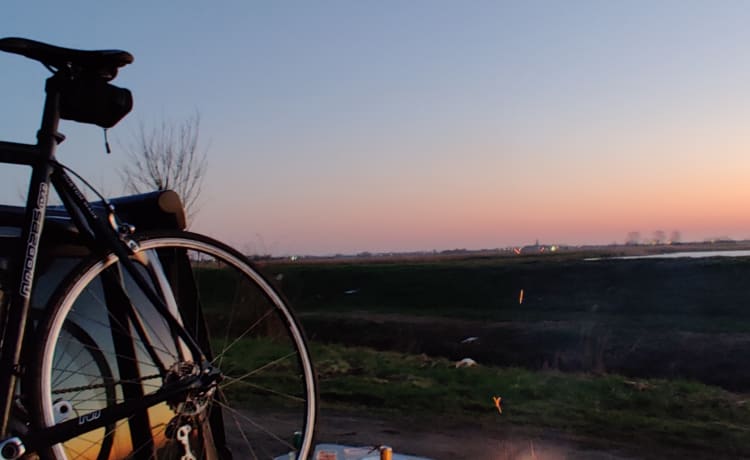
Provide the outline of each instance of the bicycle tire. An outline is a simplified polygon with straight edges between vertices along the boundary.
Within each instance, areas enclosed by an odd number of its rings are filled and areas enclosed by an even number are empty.
[[[150,408],[139,420],[146,421],[150,440],[134,437],[139,428],[133,424],[136,416],[117,422],[110,459],[131,458],[180,458],[187,453],[181,441],[175,439],[174,430],[183,424],[191,427],[187,436],[191,453],[200,459],[291,458],[305,459],[312,452],[317,410],[317,382],[304,334],[288,304],[268,280],[240,253],[218,241],[191,232],[161,232],[143,235],[137,239],[140,248],[133,258],[154,286],[159,284],[155,274],[160,273],[167,279],[167,289],[158,290],[164,299],[173,296],[179,305],[181,319],[207,357],[222,371],[223,379],[211,395],[195,395]],[[128,389],[137,386],[144,395],[160,389],[168,379],[180,378],[180,373],[189,372],[193,362],[160,315],[126,274],[119,280],[136,315],[130,321],[112,318],[120,313],[107,306],[107,276],[114,272],[123,273],[116,256],[111,254],[82,262],[53,297],[49,315],[40,325],[42,340],[35,359],[33,416],[39,427],[55,424],[52,394],[55,355],[59,350],[61,328],[68,320],[80,324],[94,339],[114,370],[118,402],[128,401]],[[79,438],[38,453],[43,458],[70,460],[89,457],[80,453]],[[124,359],[114,343],[122,338],[115,330],[126,331],[133,344],[132,357]],[[119,360],[130,361],[140,379],[126,379]],[[151,261],[158,255],[158,269],[142,261],[145,253]],[[155,363],[164,358],[166,372]]]

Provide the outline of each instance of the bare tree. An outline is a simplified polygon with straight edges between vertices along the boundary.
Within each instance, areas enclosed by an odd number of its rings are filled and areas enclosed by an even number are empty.
[[[120,176],[128,193],[142,193],[158,190],[174,190],[179,194],[183,202],[189,222],[198,211],[200,194],[207,166],[206,150],[199,148],[199,137],[200,117],[197,113],[178,123],[164,121],[149,130],[141,123],[132,143],[125,146],[130,160],[120,169]]]

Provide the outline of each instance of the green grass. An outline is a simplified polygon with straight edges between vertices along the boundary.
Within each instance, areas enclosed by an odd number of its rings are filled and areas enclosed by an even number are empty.
[[[517,368],[474,367],[457,369],[452,362],[442,359],[388,352],[377,352],[369,349],[315,344],[312,351],[320,378],[320,395],[324,405],[377,411],[379,407],[390,413],[406,417],[417,414],[466,419],[483,424],[522,425],[538,428],[550,428],[593,439],[621,442],[634,441],[667,449],[674,447],[714,450],[725,455],[750,456],[750,408],[747,402],[748,395],[741,395],[698,383],[678,380],[632,379],[616,375],[568,374],[553,372],[534,372]],[[492,396],[501,396],[505,404],[502,416],[494,407]]]

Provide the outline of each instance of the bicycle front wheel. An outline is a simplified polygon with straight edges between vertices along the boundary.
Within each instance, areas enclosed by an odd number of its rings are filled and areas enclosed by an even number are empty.
[[[287,303],[265,278],[238,252],[210,238],[187,232],[169,232],[139,238],[139,251],[131,258],[158,296],[200,347],[202,356],[194,356],[114,255],[82,263],[54,297],[49,317],[40,326],[43,337],[38,353],[35,381],[35,417],[39,426],[50,426],[75,416],[82,420],[100,416],[102,409],[113,405],[139,401],[172,383],[196,373],[202,360],[207,360],[222,373],[212,388],[183,394],[142,411],[136,411],[108,426],[51,447],[41,456],[65,460],[97,458],[106,442],[110,459],[274,459],[278,457],[305,459],[312,450],[317,406],[316,380],[303,333]],[[92,368],[79,366],[75,360],[63,360],[67,352],[66,325],[73,323],[87,332],[111,369],[116,398],[87,398],[85,405],[66,395],[88,390]],[[72,408],[68,417],[60,417],[58,407]]]

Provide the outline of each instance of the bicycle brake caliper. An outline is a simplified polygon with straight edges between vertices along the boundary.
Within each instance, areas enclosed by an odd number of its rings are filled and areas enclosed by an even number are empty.
[[[134,226],[124,222],[120,222],[114,211],[114,207],[110,205],[109,209],[108,218],[111,227],[116,231],[120,238],[128,247],[131,251],[136,252],[138,249],[138,244],[130,238],[135,232],[135,228]]]

